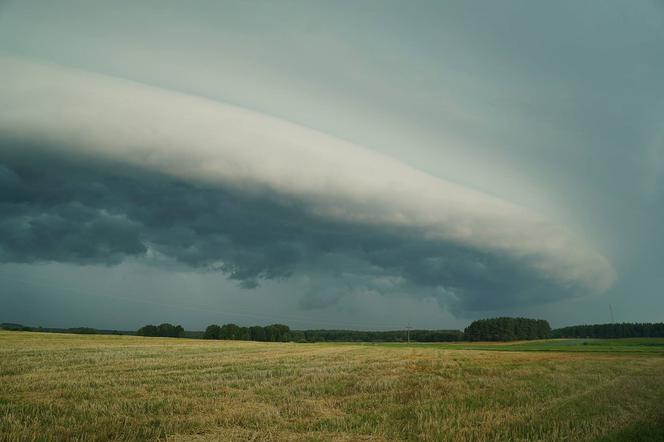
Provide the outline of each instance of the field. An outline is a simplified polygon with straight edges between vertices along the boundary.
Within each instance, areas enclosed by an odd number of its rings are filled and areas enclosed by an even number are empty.
[[[466,342],[456,343],[448,343],[414,344],[421,348],[425,347],[442,349],[502,351],[527,351],[576,352],[631,353],[647,353],[651,354],[658,353],[664,356],[664,338],[626,338],[624,339],[558,339],[511,342],[506,343],[498,342],[488,342],[470,343]],[[403,344],[395,344],[385,343],[372,345],[391,346],[401,347]]]
[[[0,331],[0,440],[196,440],[451,440],[502,441],[525,440],[565,441],[574,440],[664,440],[664,340],[650,339],[607,341],[561,340],[510,344],[317,344],[265,343],[109,336],[91,336]]]

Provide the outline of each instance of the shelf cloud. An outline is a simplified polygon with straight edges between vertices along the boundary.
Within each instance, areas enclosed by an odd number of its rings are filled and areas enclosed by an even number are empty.
[[[603,256],[562,227],[518,205],[424,173],[388,157],[349,142],[280,119],[219,102],[105,76],[6,56],[0,59],[0,102],[0,262],[50,262],[113,265],[129,258],[145,259],[158,265],[183,265],[197,270],[220,271],[249,289],[264,279],[285,279],[297,274],[345,278],[358,284],[389,281],[390,290],[406,293],[431,290],[453,309],[468,311],[489,310],[522,303],[540,303],[607,290],[615,281],[615,271]]]

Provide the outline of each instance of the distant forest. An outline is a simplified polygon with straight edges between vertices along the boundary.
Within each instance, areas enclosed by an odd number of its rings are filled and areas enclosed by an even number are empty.
[[[240,327],[234,324],[226,324],[222,326],[214,325],[209,325],[203,335],[203,339],[222,339],[264,341],[275,342],[279,341],[302,342],[401,342],[410,340],[416,342],[438,342],[459,341],[463,339],[463,333],[459,330],[411,330],[377,331],[333,330],[291,330],[287,325],[277,324],[265,326]]]
[[[292,341],[291,331],[288,326],[281,324],[274,324],[266,326],[258,326],[244,327],[233,324],[225,324],[221,326],[214,324],[207,327],[203,335],[203,339],[245,340],[271,342],[277,342]]]
[[[620,338],[643,337],[664,337],[664,323],[608,323],[610,324],[581,325],[566,327],[553,330],[551,336],[554,338]]]
[[[329,330],[319,330],[293,331],[294,340],[304,342],[403,342],[407,341],[418,342],[446,342],[459,341],[463,340],[463,332],[459,330],[404,330],[382,331]]]
[[[86,327],[60,328],[33,327],[15,323],[0,323],[0,329],[11,331],[23,331],[38,332],[57,333],[80,334],[96,334],[119,335],[134,335],[135,332],[112,330],[103,330]]]
[[[464,331],[464,339],[470,341],[503,341],[524,340],[545,339],[550,337],[551,333],[551,328],[548,321],[539,319],[501,317],[496,318],[477,320],[471,323]]]
[[[169,323],[163,323],[157,326],[153,325],[147,325],[142,327],[138,330],[136,334],[140,336],[157,337],[185,337],[185,333],[184,328],[180,325],[175,326]]]
[[[643,337],[664,337],[664,323],[619,323],[571,326],[552,330],[547,321],[539,319],[501,317],[474,321],[464,330],[403,330],[381,331],[333,330],[326,329],[312,330],[291,330],[287,325],[279,324],[245,327],[234,324],[212,325],[208,326],[205,331],[186,331],[182,326],[165,323],[158,325],[146,325],[135,331],[100,330],[87,327],[65,328],[53,328],[31,327],[13,323],[1,323],[0,328],[7,330],[86,334],[98,334],[135,335],[153,337],[167,337],[205,339],[241,340],[271,342],[444,342],[467,341],[505,341],[553,338],[620,338]]]

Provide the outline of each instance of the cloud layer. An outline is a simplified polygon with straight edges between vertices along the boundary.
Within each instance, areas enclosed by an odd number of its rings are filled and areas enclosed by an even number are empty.
[[[487,310],[519,303],[536,303],[608,289],[616,275],[605,258],[556,225],[522,207],[428,175],[366,149],[295,124],[228,105],[103,76],[2,57],[0,92],[4,110],[0,114],[0,260],[7,262],[57,261],[84,264],[114,264],[130,256],[171,259],[195,268],[219,269],[249,288],[264,278],[286,278],[296,273],[372,281],[392,278],[389,290],[405,291],[430,290],[459,310]]]

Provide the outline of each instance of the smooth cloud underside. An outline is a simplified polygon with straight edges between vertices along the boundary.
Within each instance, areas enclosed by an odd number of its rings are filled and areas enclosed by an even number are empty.
[[[3,104],[0,125],[0,262],[57,261],[84,264],[115,264],[129,257],[175,260],[195,268],[219,269],[249,288],[262,279],[285,278],[297,273],[369,279],[394,278],[397,291],[429,290],[439,294],[457,310],[489,310],[521,303],[537,303],[608,289],[616,275],[606,259],[551,222],[510,203],[428,175],[356,145],[284,121],[228,105],[116,79],[9,58],[0,58],[0,99]]]

